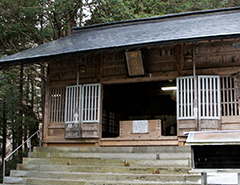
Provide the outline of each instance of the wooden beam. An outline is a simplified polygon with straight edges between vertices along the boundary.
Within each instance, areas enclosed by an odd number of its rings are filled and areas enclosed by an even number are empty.
[[[69,80],[55,81],[49,82],[48,81],[47,86],[53,88],[60,87],[64,87],[72,85],[76,85],[76,79],[72,79],[74,80]],[[80,79],[79,82],[80,84],[93,83],[99,83],[99,80],[96,78],[88,78],[84,79]]]
[[[235,66],[231,67],[222,67],[214,68],[200,69],[196,69],[196,74],[199,75],[232,75],[240,72],[240,66]],[[184,70],[180,72],[180,77],[181,75],[183,76],[192,75],[192,69],[190,70]]]
[[[177,71],[166,71],[168,72],[163,72],[151,73],[151,76],[138,77],[130,78],[129,78],[124,75],[124,76],[106,77],[103,78],[102,81],[103,84],[109,84],[126,83],[130,83],[147,82],[155,81],[166,80],[174,79],[179,75]]]
[[[64,136],[50,136],[46,138],[42,141],[45,143],[49,143],[47,144],[54,143],[74,143],[78,144],[83,143],[95,143],[99,142],[99,139],[65,139]]]
[[[177,64],[177,70],[180,71],[184,69],[184,62],[183,49],[183,45],[182,43],[175,46],[175,53]]]

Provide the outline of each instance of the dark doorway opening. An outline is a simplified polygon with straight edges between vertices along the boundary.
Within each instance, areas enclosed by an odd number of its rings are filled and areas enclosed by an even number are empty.
[[[164,124],[164,128],[162,128],[162,135],[176,135],[177,130],[176,117],[176,90],[164,91],[160,88],[168,86],[176,86],[176,81],[157,81],[159,82],[154,82],[134,83],[124,84],[104,85],[103,113],[102,122],[102,138],[113,137],[119,137],[119,120],[146,120],[161,119]]]

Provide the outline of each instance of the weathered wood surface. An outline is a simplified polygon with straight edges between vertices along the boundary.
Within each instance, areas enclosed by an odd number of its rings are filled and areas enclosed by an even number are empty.
[[[99,143],[99,140],[97,139],[66,139],[65,140],[64,135],[60,135],[62,136],[49,136],[43,140],[43,146],[55,147],[56,146],[62,147],[66,146],[71,147],[78,147],[87,146],[85,147],[92,146],[96,146],[96,143]]]
[[[166,137],[162,136],[158,138],[131,138],[108,138],[100,139],[100,146],[177,146],[178,144],[178,140],[177,136],[170,136]]]
[[[234,116],[230,117],[228,116],[222,116],[221,121],[222,124],[235,123],[236,123],[240,122],[240,116]]]
[[[80,138],[82,137],[81,132],[81,128],[80,123],[66,123],[65,126],[65,138]]]
[[[134,133],[133,130],[133,121],[120,121],[120,138],[157,138],[161,136],[161,120],[147,120],[148,122],[148,131],[145,133]]]
[[[80,79],[84,80],[105,77],[123,76],[128,77],[124,51],[119,51],[117,52],[110,52],[102,54],[92,55],[83,57],[79,56],[62,58],[50,62],[50,82],[75,80],[77,75],[77,66],[80,61],[83,62],[87,69],[85,74],[80,74]],[[194,44],[182,44],[170,45],[148,48],[142,48],[141,52],[144,57],[145,66],[147,73],[153,73],[177,71],[184,73],[184,71],[189,70],[192,72],[192,64],[188,64],[184,63],[184,54],[191,50]],[[240,48],[235,46],[240,42],[237,38],[236,40],[223,41],[219,40],[203,43],[195,43],[196,49],[196,65],[197,69],[220,68],[240,66]]]
[[[82,138],[99,138],[99,123],[82,123],[81,126]]]
[[[199,124],[201,132],[202,131],[206,131],[219,130],[221,129],[220,120],[214,119],[212,120],[199,120]]]
[[[235,122],[237,123],[222,123],[221,126],[222,130],[240,130],[240,122]]]
[[[63,138],[59,141],[73,143],[85,142],[88,140],[74,139],[68,140],[64,139],[64,129],[65,127],[63,115],[64,115],[64,109],[56,115],[51,110],[52,103],[56,103],[55,105],[62,106],[60,98],[58,103],[56,98],[51,97],[51,93],[50,89],[61,89],[71,85],[76,85],[77,67],[81,61],[86,67],[86,74],[80,74],[79,84],[91,83],[112,84],[145,82],[158,81],[174,79],[179,76],[187,76],[193,74],[192,65],[184,63],[184,56],[195,44],[196,48],[195,58],[196,62],[196,74],[201,75],[235,75],[240,73],[240,39],[224,39],[222,40],[208,40],[195,43],[181,43],[173,45],[166,45],[143,48],[140,49],[143,59],[145,69],[147,74],[141,77],[128,77],[126,60],[125,55],[125,51],[121,50],[113,52],[109,52],[82,56],[72,56],[49,61],[49,75],[45,97],[44,126],[44,142],[49,143],[54,142],[61,143],[55,140],[59,137]],[[213,130],[217,129],[228,130],[235,130],[240,129],[239,123],[239,119],[237,115],[233,116],[229,114],[228,117],[222,117],[221,124],[213,121],[207,122],[202,120],[200,123],[200,129],[207,130]],[[194,120],[178,120],[178,136],[184,136],[183,132],[195,131],[197,129]],[[83,130],[82,134],[87,138],[90,134],[96,137],[100,137],[102,123],[100,123],[100,130],[90,128]],[[54,94],[59,94],[58,91],[51,92]],[[154,137],[159,137],[157,133]],[[136,138],[140,136],[135,134]],[[150,138],[150,135],[144,135]],[[234,106],[238,106],[235,102]],[[240,96],[237,93],[236,97]]]
[[[191,120],[193,119],[189,120],[177,120],[178,130],[178,136],[187,136],[183,133],[185,132],[196,131],[196,129],[195,120]]]

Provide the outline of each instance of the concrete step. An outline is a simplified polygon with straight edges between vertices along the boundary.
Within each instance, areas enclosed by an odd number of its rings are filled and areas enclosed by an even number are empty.
[[[123,160],[106,159],[90,158],[80,158],[76,159],[74,158],[70,159],[64,158],[23,158],[23,164],[28,164],[51,165],[92,165],[90,164],[96,165],[115,166],[125,166],[125,161]]]
[[[50,165],[50,164],[55,165],[95,165],[100,166],[98,165],[109,166],[148,166],[155,167],[172,166],[176,167],[179,166],[190,167],[190,160],[188,159],[176,159],[172,160],[168,159],[162,160],[132,160],[134,159],[126,160],[103,159],[91,158],[74,158],[70,159],[64,158],[24,158],[23,161],[24,164],[41,164],[41,165],[45,164]]]
[[[176,156],[176,153],[169,152],[153,153],[107,153],[96,153],[90,152],[92,153],[64,152],[32,152],[31,155],[32,158],[91,158],[110,159],[153,159],[151,160],[158,159],[190,159],[191,157],[191,153],[184,152],[180,153],[180,151]]]
[[[126,173],[133,174],[137,173],[142,174],[186,174],[189,172],[190,168],[181,166],[177,167],[149,167],[141,166],[143,167],[125,166],[100,166],[78,165],[49,165],[29,164],[18,164],[17,166],[17,170],[21,170],[42,171],[49,171],[70,172],[79,172],[100,173]]]
[[[18,171],[15,170],[11,171],[11,177],[31,178],[32,177],[36,178],[53,179],[63,179],[80,180],[84,180],[89,181],[89,180],[110,181],[145,181],[152,182],[150,181],[159,182],[168,182],[172,181],[185,182],[194,182],[194,183],[198,182],[198,181],[200,177],[199,175],[179,174],[132,174],[108,173],[95,173],[71,172],[67,172],[39,171]]]
[[[187,185],[200,184],[200,174],[189,174],[191,158],[191,151],[190,147],[176,147],[170,146],[172,147],[50,147],[34,148],[34,152],[31,153],[31,158],[24,158],[23,163],[17,165],[17,170],[12,170],[10,174],[12,176],[5,178],[5,184],[44,185],[48,184],[51,185],[82,185],[128,185],[165,184],[178,185],[183,184]]]
[[[17,177],[5,177],[4,179],[4,183],[7,184],[16,184],[14,185],[18,184],[22,184],[26,185],[27,183],[27,178]]]
[[[166,147],[160,146],[162,147],[34,147],[34,152],[65,152],[70,153],[68,152],[83,153],[191,153],[191,149],[190,146],[180,146],[182,147],[174,146],[164,146]]]
[[[195,185],[199,183],[189,182],[158,182],[140,181],[126,181],[128,180],[122,181],[104,181],[98,180],[94,181],[90,180],[82,180],[64,179],[51,179],[33,178],[29,178],[31,179],[27,179],[27,184],[38,185],[78,185],[152,185],[164,185],[162,184],[169,185],[182,185],[180,184],[189,185]]]

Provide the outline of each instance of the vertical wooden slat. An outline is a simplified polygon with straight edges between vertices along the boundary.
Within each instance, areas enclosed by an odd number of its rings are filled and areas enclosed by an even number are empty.
[[[213,82],[214,92],[214,98],[213,96],[214,102],[213,101],[214,107],[214,116],[218,115],[217,114],[216,100],[216,92],[217,94],[216,89],[217,89],[216,86],[217,88],[216,84],[216,80],[215,78]]]
[[[51,98],[50,96],[51,101],[51,105],[50,106],[51,110],[50,117],[51,115],[51,120],[53,123],[54,117],[53,119],[54,111],[53,113],[54,109],[54,89],[51,89]]]
[[[222,89],[223,95],[223,101],[222,99],[223,105],[223,116],[226,116],[225,101],[225,77],[223,77],[223,91]]]
[[[184,110],[184,117],[186,117],[186,79],[184,79],[184,92],[183,90],[184,94],[184,106],[183,104]]]
[[[231,115],[230,114],[229,109],[229,88],[228,77],[226,77],[226,92],[227,106],[227,116]]]
[[[94,108],[94,120],[97,120],[97,97],[98,87],[95,88],[95,93],[94,106],[95,110]]]
[[[222,118],[221,117],[220,103],[220,83],[219,76],[215,79],[217,79],[217,105],[216,105],[218,109],[218,119]]]
[[[71,98],[71,91],[72,93],[71,89],[73,88],[69,88],[68,101],[69,104],[68,109],[69,114],[68,117],[68,121],[70,121],[71,117],[71,109],[72,111],[71,103],[72,99]]]
[[[187,80],[187,115],[189,118],[190,114],[190,108],[189,95],[189,79],[185,79]]]
[[[181,109],[180,107],[181,115],[180,117],[183,117],[183,88],[182,83],[183,79],[180,79],[180,89],[181,87],[180,92],[180,99],[181,103],[180,101]]]
[[[81,97],[79,101],[80,101],[81,110],[79,111],[81,111],[80,114],[80,122],[83,122],[84,118],[84,107],[85,103],[84,105],[85,101],[85,97],[83,96],[85,96],[85,92],[84,91],[85,87],[83,86],[81,86],[80,91],[81,92],[80,97]]]
[[[56,117],[57,113],[57,108],[56,110],[57,104],[57,89],[54,89],[54,96],[53,94],[54,98],[54,107],[53,111],[54,109],[53,119],[55,122],[57,115]]]
[[[88,108],[87,111],[88,109],[87,116],[88,114],[87,118],[87,121],[91,120],[90,119],[90,109],[91,111],[90,103],[90,99],[91,89],[89,85],[88,88],[88,99],[87,97],[88,103]]]
[[[98,123],[100,120],[100,112],[101,98],[101,86],[99,83],[98,88],[98,97],[97,95],[98,99],[97,112],[98,118],[97,116]]]
[[[69,100],[65,103],[67,103],[67,109],[66,110],[68,114],[67,115],[67,121],[71,120],[70,119],[70,113],[71,109],[70,104],[71,99],[70,101],[71,94],[69,93],[71,93],[71,89],[69,88],[68,87],[68,91],[67,94],[68,92],[67,100]]]
[[[53,98],[53,89],[48,90],[50,91],[50,122],[52,122],[52,115],[53,107],[52,109],[53,103],[52,104]]]
[[[230,110],[231,108],[230,112],[231,110],[230,115],[233,116],[234,114],[233,110],[234,112],[233,105],[233,101],[232,88],[232,81],[230,76],[228,77],[229,83],[229,91],[230,97],[229,102],[230,100]]]
[[[233,90],[234,98],[235,112],[235,116],[238,116],[239,115],[238,108],[237,104],[238,105],[236,94],[234,89],[235,87],[234,81],[233,82],[234,85],[233,86],[232,92]],[[234,79],[233,77],[232,80],[235,80]]]
[[[208,81],[209,83],[209,78],[205,78],[206,82],[206,116],[209,117],[210,116],[209,113],[209,90],[210,92]]]
[[[56,112],[56,117],[55,121],[58,122],[59,122],[59,112],[60,114],[59,109],[59,98],[60,100],[59,96],[60,94],[59,89],[56,89],[57,93],[56,91],[56,108],[55,106]]]
[[[55,101],[56,103],[55,98],[55,92],[56,94],[55,89],[53,89],[53,97],[52,95],[53,99],[53,106],[52,113],[53,111],[52,116],[53,122],[55,119]]]
[[[198,79],[198,112],[199,116],[198,114],[199,118],[201,118],[201,106],[202,108],[201,101],[201,82],[199,76]]]
[[[94,121],[94,112],[95,110],[94,105],[94,101],[95,97],[94,96],[94,92],[97,90],[95,88],[97,87],[94,85],[90,88],[92,88],[92,93],[91,106],[92,107],[91,110],[92,111],[91,114],[91,120]]]
[[[66,89],[65,102],[65,122],[67,122],[68,118],[68,110],[67,112],[68,108],[68,86]]]
[[[204,81],[205,81],[203,77],[202,79],[202,108],[203,106],[202,111],[202,117],[205,117],[205,85]]]
[[[73,87],[73,102],[72,115],[72,121],[75,122],[76,120],[74,119],[76,119],[75,115],[76,103],[76,91],[77,87]]]
[[[58,122],[62,121],[61,120],[61,112],[62,114],[61,107],[62,94],[62,90],[60,87],[59,91],[58,102]]]
[[[84,86],[84,92],[83,90],[84,94],[84,99],[83,97],[84,101],[84,110],[83,108],[84,112],[83,121],[87,120],[86,119],[86,115],[87,103],[87,88],[88,87]]]
[[[68,121],[70,121],[71,111],[71,88],[69,88],[68,101]]]
[[[210,90],[209,92],[210,96],[210,116],[214,116],[213,113],[213,106],[215,106],[213,103],[213,99],[212,95],[214,94],[212,94],[215,90],[212,86],[212,82],[214,79],[215,78],[210,78],[210,82],[209,86]]]
[[[179,82],[180,79],[178,78],[176,79],[177,85],[177,105],[176,103],[177,109],[177,118],[178,120],[180,116],[179,113],[179,105],[180,107],[179,99],[179,95],[180,91]]]
[[[62,89],[62,93],[61,104],[61,110],[62,112],[61,117],[61,121],[64,121],[64,112],[65,114],[64,110],[64,106],[65,108],[64,104],[65,96],[64,91],[65,93],[64,89]]]
[[[191,100],[190,98],[191,102],[191,117],[194,116],[194,105],[193,102],[194,104],[193,97],[193,91],[194,93],[193,88],[194,90],[193,85],[194,85],[193,82],[193,78],[190,78],[191,84],[190,91],[191,89]]]

